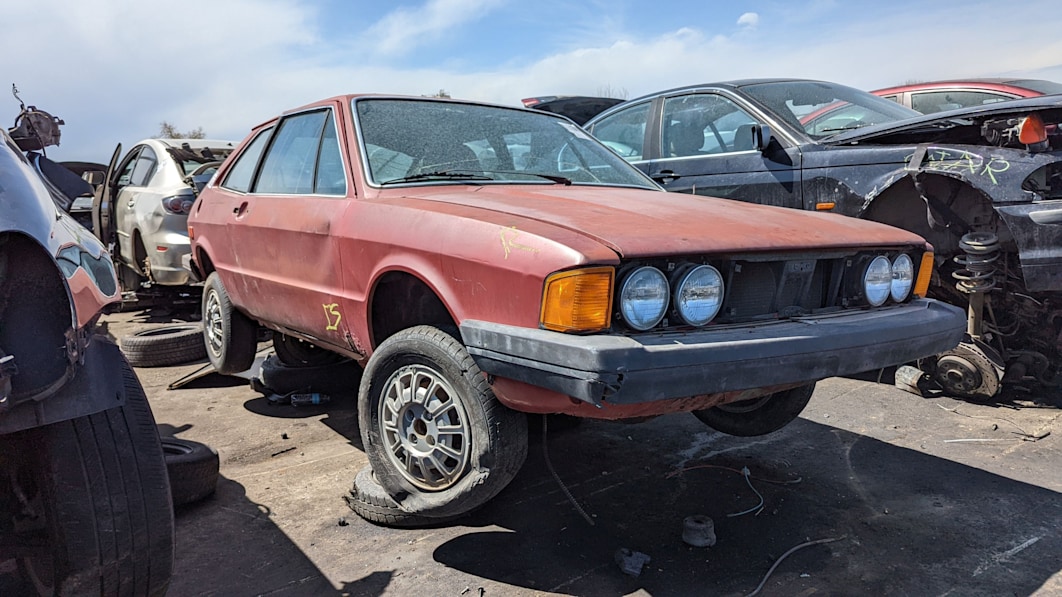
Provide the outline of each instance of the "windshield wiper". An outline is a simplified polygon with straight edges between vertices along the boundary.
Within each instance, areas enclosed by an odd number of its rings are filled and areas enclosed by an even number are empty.
[[[482,181],[495,180],[488,176],[466,172],[442,171],[435,171],[433,172],[420,173],[385,181],[379,184],[385,185],[419,181],[438,180],[459,180]]]
[[[843,131],[854,130],[868,126],[868,124],[858,124],[856,125],[850,125],[842,127],[828,128],[821,129],[820,133],[821,132],[825,133],[828,132],[834,132]]]
[[[569,178],[557,175],[553,175],[530,172],[520,172],[518,173],[532,176],[536,176],[553,182],[567,186],[571,186],[573,181]]]

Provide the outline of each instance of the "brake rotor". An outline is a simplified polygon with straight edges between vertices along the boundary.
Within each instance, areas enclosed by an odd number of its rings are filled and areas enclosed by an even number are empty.
[[[934,378],[946,393],[959,397],[980,400],[992,399],[1000,390],[1000,374],[989,358],[974,346],[964,343],[951,350],[941,354],[938,358]]]

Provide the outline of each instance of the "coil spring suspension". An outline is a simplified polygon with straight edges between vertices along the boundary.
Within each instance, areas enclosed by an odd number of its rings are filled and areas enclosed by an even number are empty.
[[[995,277],[996,269],[994,265],[999,253],[999,243],[996,235],[989,232],[971,232],[960,238],[959,246],[965,254],[956,256],[953,260],[962,267],[951,275],[957,280],[956,287],[959,291],[969,295],[968,324],[967,333],[973,338],[980,338],[982,334],[984,295],[996,286]]]

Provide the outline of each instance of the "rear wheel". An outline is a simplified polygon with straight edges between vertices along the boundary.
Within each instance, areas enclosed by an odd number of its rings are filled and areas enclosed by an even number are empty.
[[[797,418],[810,400],[815,388],[815,383],[756,398],[730,403],[703,410],[692,411],[696,417],[711,428],[730,435],[746,437],[764,435],[778,430]]]
[[[365,450],[377,480],[405,513],[436,518],[451,517],[470,512],[490,500],[514,478],[527,456],[527,422],[524,414],[508,409],[497,400],[476,364],[456,337],[432,326],[419,326],[398,332],[383,342],[368,361],[359,392],[359,421]]]
[[[21,559],[18,567],[40,595],[164,595],[172,572],[174,553],[174,525],[169,482],[155,423],[143,390],[131,368],[122,363],[126,401],[122,407],[22,432],[15,439],[20,460],[27,465],[18,474],[20,490],[38,515],[34,525],[38,530],[23,542],[47,546],[37,555]]]
[[[253,321],[235,309],[217,273],[212,271],[204,284],[202,304],[203,323],[204,327],[203,334],[208,359],[218,373],[228,375],[248,370],[253,363],[257,346],[257,327]]]

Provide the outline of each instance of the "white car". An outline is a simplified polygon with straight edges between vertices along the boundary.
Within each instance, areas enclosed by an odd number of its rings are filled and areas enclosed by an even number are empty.
[[[124,291],[135,291],[145,285],[181,286],[195,281],[189,270],[182,265],[182,258],[190,253],[186,219],[195,198],[197,180],[202,186],[235,147],[232,141],[201,139],[153,139],[140,140],[119,162],[121,144],[116,149],[102,189],[98,192],[93,208],[93,231],[102,241],[113,244],[113,255]]]

